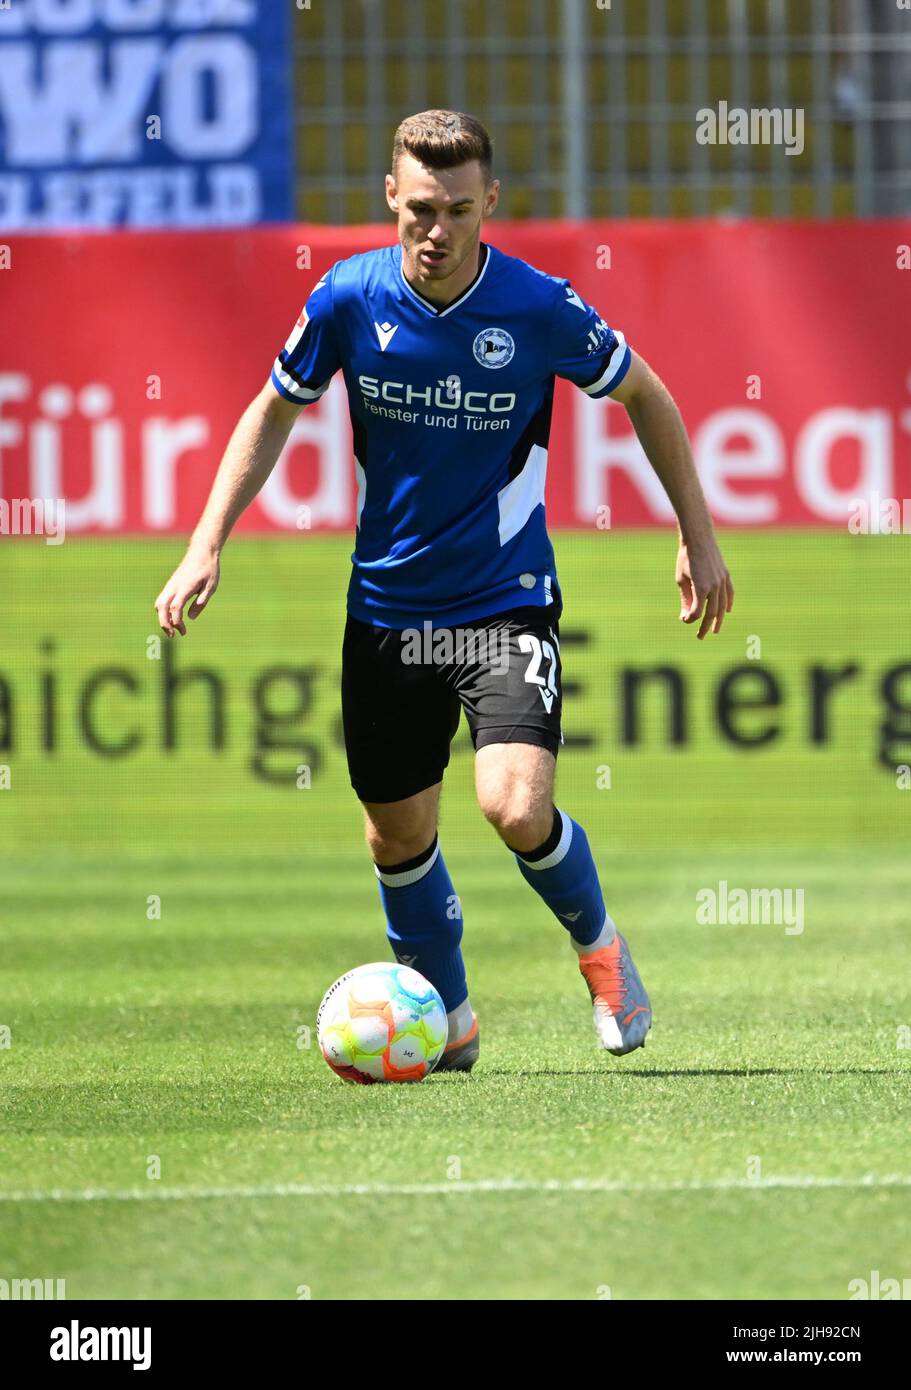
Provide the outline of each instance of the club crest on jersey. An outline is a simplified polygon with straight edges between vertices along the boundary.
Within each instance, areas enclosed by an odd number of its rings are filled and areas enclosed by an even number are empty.
[[[492,327],[481,331],[476,337],[473,344],[473,352],[476,360],[483,366],[494,369],[503,367],[511,361],[515,352],[515,344],[513,338],[507,331],[500,328]]]

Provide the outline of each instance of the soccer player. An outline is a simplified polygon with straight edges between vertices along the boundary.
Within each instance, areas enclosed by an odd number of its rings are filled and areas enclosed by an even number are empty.
[[[657,375],[563,278],[550,276],[480,240],[482,225],[498,206],[490,137],[477,118],[433,109],[410,117],[396,131],[385,196],[397,220],[397,243],[336,262],[315,285],[265,385],[236,425],[185,557],[155,602],[161,626],[171,638],[202,612],[219,583],[219,556],[234,523],[267,480],[299,411],[319,399],[341,368],[349,399],[358,490],[357,524],[342,654],[342,714],[350,781],[361,803],[392,950],[436,985],[448,1010],[449,1040],[437,1069],[470,1071],[479,1053],[478,1021],[470,1003],[461,949],[462,912],[437,839],[438,805],[452,740],[464,709],[475,748],[476,798],[528,881],[566,929],[591,996],[596,1033],[604,1049],[621,1056],[644,1044],[651,1021],[650,1003],[624,938],[607,912],[585,830],[552,800],[562,707],[559,625],[563,603],[545,520],[545,471],[555,376],[565,377],[592,397],[621,401],[675,509],[680,529],[676,568],[684,622],[698,625],[697,638],[719,632],[734,592],[714,534],[679,411]]]

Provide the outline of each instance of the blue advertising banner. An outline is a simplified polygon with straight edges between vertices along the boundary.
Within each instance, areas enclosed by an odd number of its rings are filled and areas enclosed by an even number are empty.
[[[0,0],[0,229],[28,231],[63,228],[235,226],[290,219],[293,211],[290,83],[292,5],[279,0]]]

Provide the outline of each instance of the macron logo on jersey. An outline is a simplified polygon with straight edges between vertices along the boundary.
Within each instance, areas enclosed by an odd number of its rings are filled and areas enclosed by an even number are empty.
[[[398,325],[392,325],[387,321],[381,324],[374,322],[374,326],[376,330],[379,341],[381,351],[384,353],[388,345],[398,328]]]
[[[580,298],[571,287],[567,286],[566,291],[567,299],[568,303],[577,308],[584,311],[586,306]]]

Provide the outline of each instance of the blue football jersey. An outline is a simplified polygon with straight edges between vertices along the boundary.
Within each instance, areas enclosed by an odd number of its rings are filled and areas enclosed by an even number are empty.
[[[271,373],[277,392],[301,406],[318,400],[339,368],[343,371],[348,395],[358,489],[356,539],[346,605],[354,618],[391,628],[464,623],[514,608],[551,605],[559,594],[553,549],[545,525],[545,478],[555,376],[566,377],[592,397],[603,397],[617,387],[629,368],[630,352],[624,338],[575,293],[567,279],[551,276],[482,242],[479,274],[458,299],[438,310],[405,280],[400,244],[338,260],[314,288]]]

